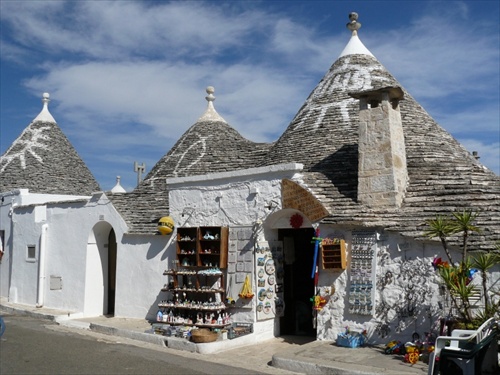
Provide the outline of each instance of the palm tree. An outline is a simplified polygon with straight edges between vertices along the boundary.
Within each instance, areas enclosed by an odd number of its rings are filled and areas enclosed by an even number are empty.
[[[469,298],[473,292],[473,286],[470,282],[470,271],[473,266],[472,260],[467,257],[467,248],[469,236],[473,232],[480,232],[479,228],[472,223],[479,215],[469,210],[465,210],[461,212],[454,212],[452,218],[449,218],[437,215],[435,219],[427,221],[428,229],[423,233],[429,238],[433,238],[438,237],[450,262],[450,267],[439,267],[439,273],[448,290],[454,306],[463,319],[468,322],[472,322],[472,316]],[[462,257],[461,261],[458,265],[454,265],[447,243],[447,237],[454,235],[458,233],[462,233]],[[498,258],[495,256],[489,256],[485,257],[479,257],[475,260],[474,267],[482,271],[483,291],[486,299],[487,295],[486,272],[495,262]],[[488,299],[486,302],[485,311],[487,311],[490,304]]]
[[[462,232],[462,260],[464,261],[467,256],[467,246],[468,240],[470,233],[474,232],[478,233],[480,232],[480,228],[472,224],[477,217],[480,213],[474,213],[469,210],[465,210],[461,212],[453,212],[454,220],[450,221],[452,234],[458,233]]]
[[[441,278],[445,284],[448,291],[453,304],[458,314],[460,314],[463,319],[470,320],[470,310],[468,306],[468,298],[471,292],[471,287],[462,282],[462,278],[459,276],[460,274],[461,267],[449,266],[451,267],[440,267],[438,271]]]
[[[488,311],[490,306],[490,302],[487,287],[487,270],[497,264],[500,260],[499,254],[491,253],[481,253],[471,259],[472,263],[472,267],[477,269],[481,272],[483,293],[484,297],[485,306],[485,310]]]
[[[451,221],[447,218],[439,215],[437,215],[435,219],[427,220],[428,229],[423,234],[429,238],[438,237],[440,240],[448,258],[450,264],[454,264],[449,250],[447,244],[446,238],[454,233],[455,228]]]

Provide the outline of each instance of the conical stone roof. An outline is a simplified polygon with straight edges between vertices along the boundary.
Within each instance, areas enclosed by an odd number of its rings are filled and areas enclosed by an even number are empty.
[[[145,179],[145,182],[152,179],[168,177],[182,177],[237,170],[255,167],[262,159],[272,145],[267,143],[255,143],[244,138],[221,117],[213,109],[214,91],[210,86],[207,90],[208,95],[206,98],[208,102],[207,110],[193,126],[185,132],[168,153],[158,162]]]
[[[39,115],[28,125],[21,134],[5,152],[0,158],[0,193],[18,189],[27,189],[33,193],[80,195],[89,195],[93,192],[100,190],[99,185],[83,161],[57,124],[48,110],[49,94],[43,94],[43,108]]]
[[[208,104],[205,113],[185,132],[168,153],[161,158],[133,192],[119,196],[111,196],[110,198],[121,213],[123,213],[132,233],[150,234],[155,232],[157,219],[168,214],[168,195],[166,183],[166,179],[170,177],[183,177],[238,170],[255,167],[267,152],[272,144],[262,143],[255,143],[244,138],[221,117],[214,109],[213,102],[215,100],[213,87],[207,87],[207,98]]]
[[[323,219],[325,223],[379,227],[391,229],[412,237],[421,238],[425,222],[439,214],[448,214],[454,210],[469,209],[481,212],[477,222],[484,231],[482,235],[474,235],[471,241],[476,248],[490,250],[494,248],[494,242],[500,240],[500,180],[494,173],[483,166],[447,132],[434,121],[430,116],[359,40],[355,29],[350,41],[342,53],[311,93],[286,130],[264,158],[262,165],[296,162],[304,164],[304,181],[307,186],[330,212],[330,217]],[[405,99],[399,103],[405,140],[407,166],[409,179],[402,209],[370,209],[357,203],[359,102],[348,94],[378,89],[389,86],[399,86],[404,90]]]

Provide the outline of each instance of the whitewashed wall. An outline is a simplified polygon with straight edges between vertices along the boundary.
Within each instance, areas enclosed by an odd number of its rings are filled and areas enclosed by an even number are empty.
[[[174,218],[177,226],[225,226],[252,225],[257,222],[262,222],[271,212],[266,206],[272,205],[276,207],[281,205],[281,179],[286,178],[297,178],[299,171],[303,169],[301,164],[285,164],[268,167],[256,168],[240,171],[209,174],[202,176],[168,179],[170,215]]]
[[[267,167],[250,169],[241,171],[211,174],[202,176],[167,179],[169,194],[170,216],[174,219],[176,227],[213,226],[228,226],[234,229],[244,227],[252,228],[255,241],[274,240],[277,233],[272,233],[263,226],[266,220],[275,210],[279,210],[281,206],[281,182],[283,178],[294,179],[300,179],[301,164],[285,164]],[[275,320],[255,322],[254,333],[261,339],[273,337],[276,333]],[[242,322],[255,321],[255,301],[251,301],[250,308],[232,309],[233,319]],[[175,257],[175,242],[172,243],[168,253]],[[238,289],[238,284],[232,287]]]
[[[161,289],[166,282],[166,276],[163,275],[163,271],[169,268],[170,261],[175,258],[175,249],[171,243],[175,234],[167,236],[147,236],[125,235],[121,240],[117,237],[118,244],[115,316],[142,319],[154,320],[158,309],[158,304],[163,298]]]
[[[33,199],[23,200],[32,204],[23,206],[23,201],[12,210],[8,218],[13,232],[6,234],[11,249],[5,249],[12,253],[11,265],[13,270],[7,285],[11,286],[7,292],[2,288],[2,297],[8,297],[9,302],[33,305],[37,304],[38,275],[41,229],[45,223],[48,228],[46,234],[46,261],[45,278],[42,282],[45,290],[43,304],[47,307],[75,312],[82,313],[85,301],[86,259],[89,235],[96,224],[102,221],[110,222],[109,228],[114,227],[118,239],[122,237],[127,225],[123,221],[104,194],[98,194],[90,199],[79,198],[73,201],[65,201],[42,203],[38,200],[32,205]],[[36,245],[36,258],[34,262],[26,261],[26,250],[28,245]],[[55,290],[50,290],[50,276],[54,276],[62,280],[62,288]],[[2,279],[5,267],[9,262],[2,262]],[[5,216],[6,207],[2,207],[2,220]],[[47,196],[48,201],[54,198]]]
[[[47,194],[31,194],[28,189],[19,189],[14,191],[2,193],[0,205],[0,230],[4,230],[4,239],[3,248],[4,254],[0,268],[0,297],[9,299],[9,290],[11,286],[11,272],[21,273],[26,272],[26,279],[15,282],[10,299],[24,303],[32,303],[36,297],[36,283],[33,288],[33,279],[37,277],[38,263],[26,263],[26,245],[36,245],[38,250],[40,228],[45,219],[45,209],[34,209],[35,205],[42,205],[48,202],[71,200],[77,201],[86,200],[90,197]],[[26,208],[19,212],[18,218],[15,208],[32,205],[30,209]],[[14,237],[17,233],[19,240],[14,242]],[[23,226],[25,222],[27,226],[24,231]]]
[[[11,201],[12,197],[9,195],[7,196],[2,196],[2,200],[0,203],[0,230],[4,230],[4,239],[2,244],[3,248],[2,249],[4,253],[0,265],[0,297],[7,299],[9,291],[11,267],[12,257],[11,259],[12,248],[12,223],[10,219]]]
[[[386,343],[392,340],[411,341],[415,332],[422,339],[426,338],[424,333],[439,330],[439,318],[448,316],[450,306],[439,287],[439,278],[431,263],[435,256],[447,259],[440,242],[418,242],[378,230],[380,240],[376,244],[376,266],[374,283],[375,293],[375,307],[373,317],[349,313],[349,273],[352,242],[351,230],[325,227],[321,227],[322,233],[345,239],[347,243],[347,269],[343,271],[320,271],[319,285],[322,295],[328,299],[326,307],[318,313],[318,340],[335,340],[338,333],[344,332],[346,327],[357,332],[367,330],[370,343]],[[488,282],[491,287],[500,280],[500,267],[498,266],[491,270]],[[477,273],[473,281],[476,285],[481,286],[481,277]],[[330,290],[335,290],[334,294],[330,296]],[[496,285],[497,291],[500,286]]]

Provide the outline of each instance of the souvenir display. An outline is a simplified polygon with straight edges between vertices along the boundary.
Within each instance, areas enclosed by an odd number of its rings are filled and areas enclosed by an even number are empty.
[[[257,306],[257,320],[265,320],[270,319],[276,316],[282,316],[284,312],[283,293],[283,251],[283,246],[281,241],[275,241],[271,242],[260,242],[256,245],[255,252],[255,260],[258,288],[259,286],[258,298],[260,302]]]
[[[374,302],[373,278],[375,274],[374,265],[374,260],[376,248],[376,238],[375,234],[360,234],[358,235],[353,235],[351,255],[351,260],[349,278],[350,283],[349,296],[349,312],[353,314],[364,315],[373,315]]]
[[[168,277],[161,291],[167,293],[166,297],[158,303],[159,309],[156,316],[156,321],[161,325],[157,330],[172,335],[188,338],[188,334],[193,327],[203,327],[213,329],[221,329],[230,325],[229,321],[231,314],[225,311],[226,307],[231,305],[233,300],[231,294],[225,295],[226,291],[224,282],[225,270],[227,266],[228,236],[228,227],[223,227],[177,227],[176,259],[172,260],[172,268],[165,270],[163,274]],[[169,328],[160,328],[164,326],[169,326]]]

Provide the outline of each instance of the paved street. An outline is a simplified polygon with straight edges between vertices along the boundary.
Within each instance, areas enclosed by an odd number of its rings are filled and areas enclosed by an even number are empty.
[[[137,342],[127,339],[110,337],[96,333],[68,329],[46,320],[40,320],[30,317],[10,315],[5,315],[6,330],[0,341],[0,371],[2,375],[13,374],[180,374],[259,374],[254,370],[245,369],[199,360],[192,355],[181,355],[173,354],[171,350],[153,345],[144,343],[139,346]]]

